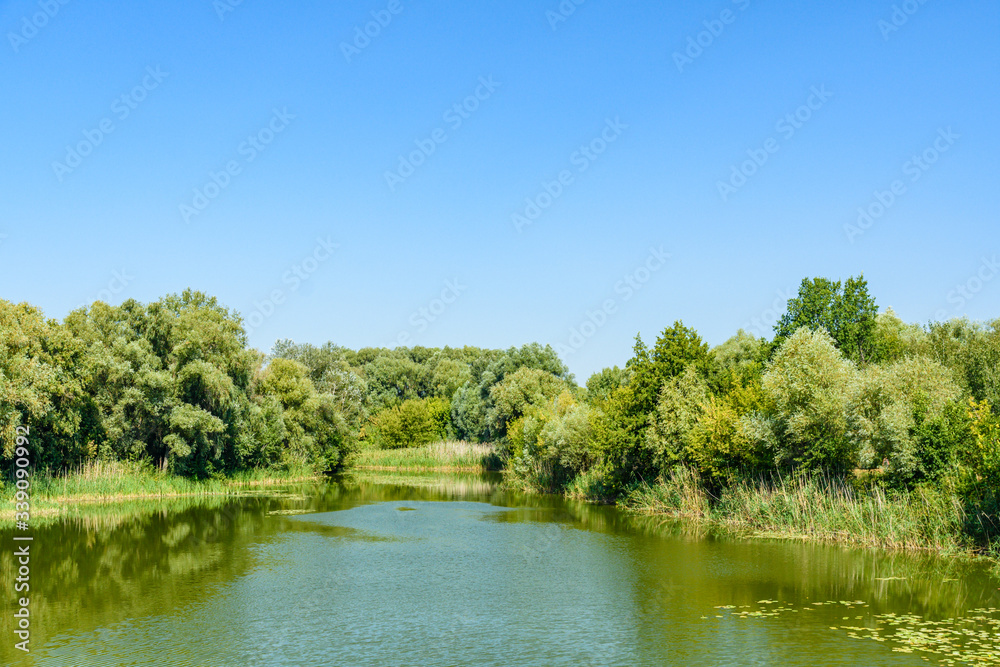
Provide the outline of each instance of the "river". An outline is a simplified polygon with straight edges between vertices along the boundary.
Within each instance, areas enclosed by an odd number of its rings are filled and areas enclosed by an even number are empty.
[[[0,653],[4,665],[212,665],[216,666],[355,665],[839,665],[1000,664],[1000,585],[984,564],[789,541],[733,539],[699,527],[548,496],[528,496],[498,491],[497,478],[487,475],[401,475],[372,473],[244,496],[86,506],[60,521],[33,530],[30,584],[30,653],[17,650],[10,629]],[[16,608],[13,530],[3,530],[2,572],[7,624]]]

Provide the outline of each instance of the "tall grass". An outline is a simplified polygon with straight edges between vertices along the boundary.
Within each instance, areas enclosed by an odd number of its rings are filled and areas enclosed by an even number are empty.
[[[426,471],[434,470],[449,471],[471,471],[500,470],[502,463],[494,446],[487,444],[471,443],[463,441],[444,441],[416,447],[397,449],[363,449],[355,455],[351,463],[354,468],[376,470]]]
[[[254,470],[242,471],[231,476],[200,480],[173,475],[152,466],[134,462],[112,461],[91,461],[61,475],[53,475],[47,472],[36,473],[30,480],[29,492],[33,508],[38,509],[54,503],[69,501],[102,501],[135,498],[199,495],[224,495],[237,492],[238,488],[283,483],[316,476],[310,469],[280,470]],[[16,489],[12,483],[5,483],[0,490],[0,501],[11,500]],[[0,514],[8,508],[2,507]]]
[[[634,511],[653,514],[666,514],[679,518],[701,519],[710,517],[709,497],[697,473],[688,468],[680,467],[675,469],[666,477],[654,484],[642,483],[631,488],[618,503],[623,506]]]
[[[779,478],[772,480],[744,481],[726,490],[712,511],[717,520],[758,533],[767,533],[888,548],[927,549],[945,552],[963,548],[962,534],[966,517],[963,504],[956,496],[923,487],[910,491],[887,492],[878,487],[859,492],[843,481],[833,478],[788,479]]]
[[[681,468],[654,484],[642,484],[632,489],[621,502],[623,506],[634,511],[698,519],[739,532],[762,536],[809,539],[892,549],[918,549],[949,553],[970,550],[973,546],[964,531],[967,518],[963,503],[953,494],[923,487],[910,491],[886,491],[878,487],[859,491],[843,480],[831,477],[798,478],[777,476],[739,481],[722,491],[717,499],[710,498],[694,472]]]

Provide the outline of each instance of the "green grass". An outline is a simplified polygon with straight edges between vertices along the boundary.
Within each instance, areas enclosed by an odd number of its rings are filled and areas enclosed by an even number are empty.
[[[480,444],[461,441],[446,441],[416,447],[397,449],[363,449],[355,454],[350,464],[352,468],[374,470],[429,471],[476,471],[499,470],[502,465],[494,446],[487,444]]]
[[[964,532],[967,517],[962,503],[955,495],[922,487],[912,491],[887,492],[879,488],[861,491],[836,478],[780,478],[744,480],[722,491],[720,497],[713,499],[705,490],[695,473],[679,468],[672,475],[653,484],[642,484],[632,489],[620,503],[632,511],[699,520],[745,534],[833,542],[889,549],[928,550],[946,554],[975,551],[975,546]]]
[[[199,480],[173,475],[142,464],[125,462],[97,462],[89,463],[64,475],[36,474],[31,477],[28,491],[31,517],[58,515],[64,513],[69,503],[94,502],[119,502],[134,499],[190,496],[235,495],[251,487],[276,485],[316,477],[312,471],[305,469],[283,471],[267,470],[242,471],[228,477]],[[0,488],[0,521],[13,520],[15,509],[14,502],[15,486],[10,482],[4,482]]]

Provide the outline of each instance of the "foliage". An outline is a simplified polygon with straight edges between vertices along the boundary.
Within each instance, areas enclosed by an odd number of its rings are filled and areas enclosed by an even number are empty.
[[[769,347],[764,339],[754,337],[740,328],[737,334],[710,351],[710,369],[709,380],[714,393],[723,395],[736,387],[760,381],[768,355]]]
[[[610,397],[592,417],[592,425],[596,446],[603,454],[612,471],[608,481],[619,490],[639,480],[657,477],[661,461],[647,445],[646,430],[664,384],[683,373],[689,366],[700,376],[708,375],[710,365],[709,350],[696,331],[683,325],[682,321],[675,321],[673,325],[664,329],[652,349],[647,348],[639,336],[636,337],[633,356],[626,365],[626,382],[612,392]]]
[[[367,432],[369,438],[379,447],[389,449],[416,447],[438,440],[444,439],[447,435],[450,407],[446,400],[439,398],[409,399],[399,405],[384,409],[370,419],[370,426]]]
[[[601,402],[609,400],[615,390],[622,386],[626,380],[626,372],[617,366],[610,368],[605,368],[600,371],[595,373],[587,380],[586,384],[589,400],[593,402]]]
[[[874,299],[869,295],[866,281],[862,275],[856,278],[850,276],[845,283],[831,281],[825,278],[803,279],[796,297],[789,299],[786,312],[775,326],[775,348],[779,346],[799,329],[804,327],[812,330],[825,329],[831,336],[836,345],[848,358],[857,363],[877,361],[874,335],[878,310]]]
[[[517,348],[511,348],[505,351],[492,351],[479,357],[470,364],[470,379],[456,391],[452,400],[452,418],[458,437],[473,441],[496,441],[505,435],[502,430],[497,430],[503,423],[490,418],[495,403],[490,390],[502,382],[504,378],[520,369],[527,368],[546,372],[561,380],[572,382],[572,377],[551,346],[542,346],[534,343]]]
[[[508,423],[524,416],[531,407],[541,405],[556,398],[566,386],[564,382],[550,372],[534,368],[522,367],[512,374],[508,375],[500,382],[492,386],[489,391],[492,406],[487,413],[487,418],[491,431],[501,439],[506,437]]]
[[[1000,418],[992,411],[988,402],[984,401],[977,402],[969,398],[969,417],[971,421],[970,427],[973,437],[967,455],[967,463],[972,473],[980,480],[985,480],[993,486],[1000,477]]]
[[[847,416],[848,388],[855,372],[855,366],[841,355],[830,335],[823,329],[816,331],[803,327],[794,332],[776,352],[763,377],[763,388],[773,405],[777,447],[774,460],[780,465],[801,468],[851,469],[853,462],[853,450],[847,434]]]
[[[645,447],[651,455],[651,471],[645,476],[652,479],[667,472],[682,462],[690,462],[692,458],[688,438],[702,416],[710,395],[707,383],[697,372],[693,366],[689,366],[683,374],[668,381],[662,388],[655,410],[650,417],[650,424],[645,433]]]
[[[872,468],[881,465],[891,474],[903,480],[911,480],[933,472],[924,468],[926,461],[922,460],[917,427],[925,421],[934,422],[941,418],[946,405],[961,398],[961,390],[952,378],[952,373],[939,363],[924,357],[906,357],[889,364],[873,365],[860,370],[853,379],[848,406],[848,432],[862,468]]]
[[[921,518],[900,513],[895,522],[946,517],[951,532],[961,517],[965,536],[981,545],[997,538],[1000,491],[1000,319],[987,324],[960,318],[921,326],[904,323],[891,309],[879,314],[862,275],[842,283],[820,278],[804,280],[769,342],[741,331],[713,349],[679,319],[662,331],[651,348],[638,335],[626,367],[605,368],[580,387],[551,347],[533,344],[501,350],[474,348],[349,348],[278,341],[269,356],[249,348],[240,316],[205,294],[188,290],[145,305],[129,300],[116,307],[98,302],[70,313],[62,323],[48,319],[35,307],[0,300],[0,454],[9,469],[16,427],[30,424],[31,462],[42,475],[85,469],[139,469],[205,479],[249,471],[339,471],[363,442],[365,461],[426,461],[455,454],[438,442],[455,436],[470,441],[462,450],[489,451],[490,465],[504,464],[509,479],[524,487],[561,490],[589,498],[627,498],[676,511],[749,516],[748,525],[802,526],[808,502],[828,503],[829,524],[869,529],[867,523],[835,523],[837,511],[866,511],[897,498],[926,499],[938,508]],[[907,535],[932,534],[922,522]],[[848,487],[870,495],[849,499]]]
[[[714,488],[718,488],[736,477],[758,471],[769,469],[773,461],[771,453],[765,444],[753,437],[753,432],[747,428],[746,418],[765,409],[766,399],[759,381],[744,385],[735,385],[729,393],[722,396],[710,396],[707,403],[702,404],[702,414],[687,435],[688,463],[695,466],[707,483]]]

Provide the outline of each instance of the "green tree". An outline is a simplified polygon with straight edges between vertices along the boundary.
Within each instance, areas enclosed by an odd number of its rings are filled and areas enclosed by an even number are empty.
[[[715,394],[725,394],[735,387],[760,381],[768,354],[768,346],[764,339],[755,337],[741,329],[735,335],[710,351],[710,366],[709,382]]]
[[[763,377],[763,388],[773,413],[777,448],[775,459],[779,464],[799,468],[844,471],[854,467],[855,457],[847,431],[848,390],[855,373],[855,366],[843,357],[830,336],[823,328],[816,331],[803,327],[795,331],[776,352]]]
[[[381,411],[370,419],[368,431],[371,439],[379,448],[392,449],[418,446],[443,439],[447,434],[450,404],[442,398],[429,398],[427,399],[409,399],[400,404]]]
[[[931,472],[924,468],[918,427],[925,421],[934,421],[941,418],[946,407],[960,399],[962,394],[960,387],[954,381],[951,371],[939,363],[925,357],[906,357],[889,364],[868,366],[857,373],[850,387],[847,411],[849,436],[858,452],[860,466],[871,469],[887,461],[889,473],[907,483]]]
[[[689,367],[703,379],[710,370],[709,349],[694,329],[688,328],[680,321],[675,321],[673,325],[664,329],[652,349],[647,348],[641,338],[637,335],[632,357],[626,365],[626,383],[614,391],[610,399],[592,417],[593,437],[614,472],[610,482],[617,488],[624,488],[636,480],[656,478],[660,471],[657,455],[647,446],[646,429],[664,384],[683,373]]]
[[[12,457],[16,426],[28,425],[31,429],[32,465],[61,468],[76,464],[88,456],[88,418],[89,398],[86,394],[83,380],[78,373],[84,349],[68,330],[52,320],[46,320],[40,310],[25,303],[15,305],[0,299],[0,434],[3,438],[3,457],[8,460]]]
[[[824,329],[830,334],[836,345],[848,358],[857,363],[865,363],[879,361],[875,357],[876,349],[873,340],[878,309],[874,299],[869,295],[867,283],[862,275],[856,278],[851,277],[843,284],[839,281],[834,282],[825,278],[803,279],[797,296],[789,299],[786,312],[775,326],[775,338],[773,343],[775,350],[799,328]]]
[[[695,370],[694,366],[689,366],[684,373],[666,382],[663,386],[655,410],[649,417],[650,424],[645,433],[645,444],[652,457],[652,468],[657,475],[662,475],[668,472],[679,463],[692,463],[692,457],[688,444],[688,436],[702,416],[705,407],[709,402],[710,393],[708,385],[704,378]]]
[[[549,372],[534,368],[522,367],[513,373],[505,376],[501,382],[490,387],[491,406],[487,417],[491,431],[501,439],[506,437],[508,424],[525,414],[529,407],[541,405],[553,400],[567,387],[565,382]]]
[[[493,407],[493,399],[490,393],[491,388],[502,382],[504,378],[522,368],[530,368],[546,372],[566,382],[573,382],[572,376],[551,346],[533,343],[519,348],[510,348],[505,351],[486,351],[470,364],[471,379],[456,391],[452,400],[452,418],[459,438],[475,441],[492,441],[501,438],[504,434],[496,430],[497,423],[490,420],[490,412]]]
[[[626,372],[617,366],[609,368],[605,368],[598,372],[596,372],[587,380],[586,384],[589,400],[596,402],[601,402],[609,400],[613,394],[626,380]]]

